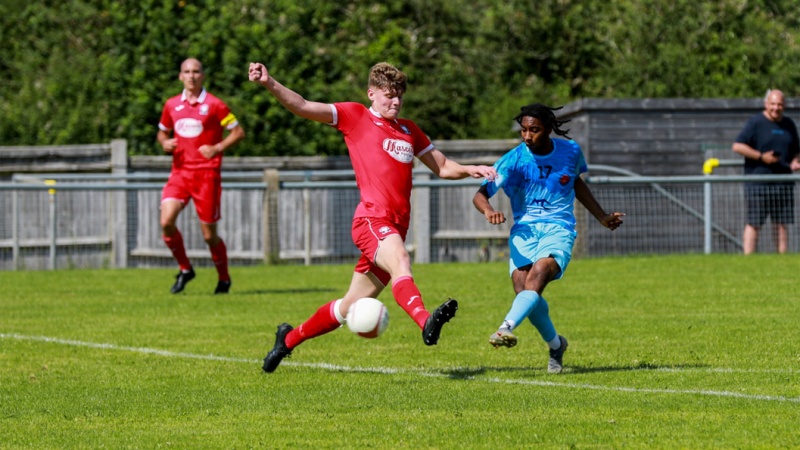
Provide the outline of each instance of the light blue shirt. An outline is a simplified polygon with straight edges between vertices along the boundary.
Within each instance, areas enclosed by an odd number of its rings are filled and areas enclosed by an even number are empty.
[[[574,201],[575,197],[574,184],[577,177],[588,170],[583,153],[576,141],[557,138],[552,138],[554,148],[552,152],[546,155],[534,155],[524,142],[501,157],[493,166],[498,174],[496,180],[484,182],[490,198],[502,188],[510,200],[515,224],[514,226],[545,223],[554,223],[565,227],[571,231],[575,231]]]

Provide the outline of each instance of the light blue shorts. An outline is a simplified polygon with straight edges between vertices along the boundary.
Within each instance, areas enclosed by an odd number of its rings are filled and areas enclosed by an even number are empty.
[[[534,263],[540,259],[548,257],[553,257],[561,269],[554,279],[560,279],[565,271],[571,259],[572,250],[577,233],[557,224],[528,224],[528,225],[513,226],[509,239],[510,258],[509,265],[509,273],[513,274],[514,270]]]

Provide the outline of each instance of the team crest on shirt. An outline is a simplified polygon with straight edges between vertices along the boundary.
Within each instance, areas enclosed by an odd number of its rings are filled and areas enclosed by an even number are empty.
[[[202,133],[203,129],[203,125],[201,121],[191,118],[182,118],[175,123],[174,131],[178,135],[185,138],[193,138],[198,136]]]
[[[202,115],[208,115],[209,113],[209,106],[206,104],[202,104],[199,109],[199,114]]]
[[[565,174],[560,177],[559,181],[561,185],[565,185],[569,183],[570,179],[570,176]]]
[[[385,139],[383,142],[383,150],[396,160],[402,163],[412,163],[414,156],[413,147],[409,142],[395,139]]]
[[[174,111],[179,111],[183,110],[185,106],[182,104],[179,105],[174,108],[176,110]]]
[[[379,230],[378,230],[380,234],[385,235],[391,232],[392,231],[390,227],[386,226],[379,228]]]
[[[409,129],[408,129],[406,125],[402,125],[401,123],[400,127],[403,131],[405,134],[409,135],[411,134]]]

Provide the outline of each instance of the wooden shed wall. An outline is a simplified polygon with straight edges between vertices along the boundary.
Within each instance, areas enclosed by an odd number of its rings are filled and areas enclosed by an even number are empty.
[[[570,103],[558,112],[560,118],[572,120],[564,127],[570,129],[570,135],[583,147],[588,163],[616,166],[643,175],[660,176],[701,174],[706,148],[711,147],[730,147],[747,120],[753,115],[763,110],[763,99],[584,99]],[[800,99],[789,98],[786,102],[786,115],[796,120],[800,119]],[[738,157],[731,150],[726,156],[733,158]]]

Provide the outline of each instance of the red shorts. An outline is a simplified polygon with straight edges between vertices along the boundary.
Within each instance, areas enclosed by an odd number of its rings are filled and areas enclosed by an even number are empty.
[[[163,189],[161,202],[169,200],[177,200],[185,206],[190,200],[194,201],[197,214],[201,222],[210,224],[218,222],[221,217],[220,209],[222,188],[220,172],[214,169],[207,170],[200,169],[198,170],[179,170],[171,172],[168,180]]]
[[[371,271],[385,287],[391,280],[391,276],[385,271],[375,264],[375,260],[380,242],[388,236],[396,234],[400,235],[401,239],[405,241],[407,229],[397,225],[385,219],[377,218],[360,217],[353,219],[352,230],[351,229],[353,242],[362,254],[355,267],[355,272],[365,274]]]

